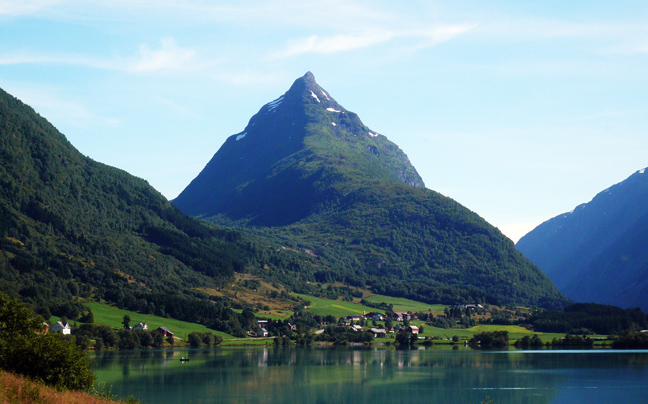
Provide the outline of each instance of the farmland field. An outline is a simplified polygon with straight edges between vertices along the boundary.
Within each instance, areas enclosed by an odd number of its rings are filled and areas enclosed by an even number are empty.
[[[370,295],[364,299],[372,303],[381,303],[392,304],[394,311],[424,312],[436,312],[443,313],[444,309],[449,306],[438,304],[430,304],[419,302],[404,298],[393,297],[381,295]]]
[[[169,319],[152,315],[139,313],[118,308],[100,303],[92,302],[85,304],[92,309],[95,323],[108,325],[115,328],[121,328],[124,315],[128,315],[131,319],[131,326],[138,322],[142,322],[147,323],[149,330],[153,330],[163,326],[169,329],[179,338],[186,340],[187,335],[192,332],[207,332],[221,336],[224,340],[229,339],[235,339],[232,335],[210,329],[202,325],[173,319]]]
[[[307,307],[307,311],[322,316],[331,315],[336,318],[345,317],[351,315],[362,315],[363,311],[368,312],[376,311],[376,309],[374,308],[351,302],[347,302],[336,300],[331,300],[314,297],[306,295],[294,294],[294,295],[311,302],[311,305]]]

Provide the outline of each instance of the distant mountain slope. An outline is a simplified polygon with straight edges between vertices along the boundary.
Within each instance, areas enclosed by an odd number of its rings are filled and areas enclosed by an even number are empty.
[[[295,278],[372,287],[376,292],[433,302],[460,303],[470,300],[560,306],[565,300],[546,276],[515,250],[513,243],[477,215],[452,200],[425,188],[422,180],[403,152],[384,136],[366,127],[357,115],[345,109],[317,84],[312,74],[308,73],[296,81],[284,95],[262,107],[250,120],[245,130],[228,138],[204,169],[173,202],[184,212],[223,224],[236,224],[258,238],[274,242],[277,246],[302,253],[301,261],[313,264],[308,271],[303,268],[293,273]]]
[[[144,296],[182,296],[193,299],[200,294],[194,290],[200,286],[218,286],[247,264],[249,251],[244,251],[238,243],[242,235],[238,232],[208,226],[180,212],[146,182],[121,170],[98,163],[82,155],[52,125],[14,97],[0,90],[0,290],[20,296],[34,307],[51,310],[54,314],[74,317],[70,303],[78,296],[99,298],[161,315],[172,313],[172,307],[156,307],[151,301],[141,300]]]
[[[648,173],[643,169],[635,173],[624,181],[609,188],[595,196],[591,202],[578,206],[573,211],[548,220],[526,235],[517,244],[517,248],[544,271],[567,297],[580,302],[592,302],[615,305],[622,307],[639,307],[648,312],[648,250],[646,242],[648,238]]]

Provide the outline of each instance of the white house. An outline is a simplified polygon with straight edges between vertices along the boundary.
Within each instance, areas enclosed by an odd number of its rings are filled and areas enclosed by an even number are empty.
[[[71,334],[71,327],[69,323],[70,322],[64,322],[58,321],[57,323],[52,326],[50,331],[53,332],[58,332],[67,335]]]
[[[148,330],[148,327],[146,323],[141,323],[141,322],[133,325],[131,329],[134,331],[139,330]]]
[[[386,336],[386,330],[384,329],[371,328],[370,331],[374,336],[376,338],[385,338]]]

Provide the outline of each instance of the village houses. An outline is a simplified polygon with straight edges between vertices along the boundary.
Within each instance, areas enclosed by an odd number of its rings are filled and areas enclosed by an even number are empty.
[[[51,327],[50,331],[60,333],[64,335],[68,335],[71,334],[71,327],[69,323],[70,322],[65,322],[59,321]]]
[[[140,322],[135,324],[134,324],[131,329],[134,331],[141,330],[148,330],[148,327],[146,323],[142,323]]]

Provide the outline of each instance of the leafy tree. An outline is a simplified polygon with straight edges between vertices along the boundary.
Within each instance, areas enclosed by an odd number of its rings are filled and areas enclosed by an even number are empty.
[[[211,333],[203,333],[202,336],[202,343],[209,347],[214,343],[214,335]]]
[[[412,343],[412,340],[413,334],[412,334],[408,332],[401,331],[396,334],[396,342],[400,345],[408,345]]]
[[[132,350],[136,349],[139,345],[139,341],[135,339],[135,335],[132,331],[125,329],[120,329],[118,333],[119,341],[118,345],[120,350]]]
[[[122,323],[124,328],[125,329],[129,330],[130,328],[130,323],[131,319],[130,316],[126,315],[124,315]]]
[[[213,339],[212,343],[214,347],[218,346],[219,345],[223,342],[223,338],[219,335],[213,335]],[[286,338],[288,337],[283,337]]]
[[[153,340],[152,345],[153,348],[159,348],[163,347],[164,343],[164,339],[162,334],[158,332],[153,332],[152,335]]]
[[[134,332],[137,337],[139,341],[139,344],[141,348],[146,348],[153,345],[153,337],[152,337],[150,332],[146,330],[136,330],[138,331],[134,331]]]
[[[92,311],[93,310],[89,310],[87,314],[83,315],[80,319],[81,322],[86,323],[94,323],[94,315]]]
[[[0,369],[19,374],[61,389],[88,390],[93,384],[95,377],[85,351],[76,346],[71,340],[64,340],[58,335],[44,333],[42,320],[24,305],[4,294],[0,293],[0,360]]]
[[[188,341],[191,347],[193,348],[197,348],[201,347],[202,343],[202,338],[199,332],[191,332],[188,336]]]
[[[496,331],[492,332],[484,332],[476,335],[468,342],[473,345],[478,344],[483,348],[500,348],[507,347],[509,340],[508,331]]]
[[[104,325],[100,325],[95,327],[94,335],[98,336],[103,342],[107,347],[113,347],[117,346],[118,342],[118,338],[117,334],[111,327]]]
[[[648,333],[638,332],[630,332],[621,336],[616,340],[612,342],[612,347],[618,349],[648,349]]]
[[[537,334],[534,334],[533,337],[525,336],[519,340],[515,341],[514,346],[520,348],[526,348],[535,347],[533,348],[541,347],[544,345],[543,343]]]

